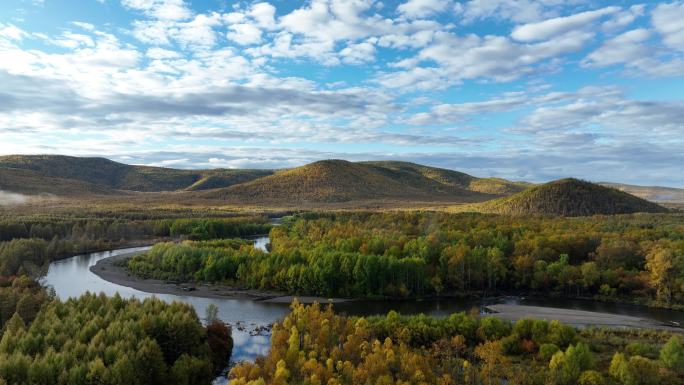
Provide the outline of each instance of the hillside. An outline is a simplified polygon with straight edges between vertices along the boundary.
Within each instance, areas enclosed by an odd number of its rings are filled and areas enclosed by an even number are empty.
[[[684,204],[684,189],[658,186],[642,186],[613,183],[600,183],[601,185],[614,188],[653,202],[664,203]]]
[[[471,184],[477,184],[477,178],[458,172],[403,162],[360,162],[356,163],[340,160],[325,160],[288,170],[278,171],[272,175],[223,189],[204,192],[196,196],[206,199],[219,199],[236,202],[318,202],[327,203],[360,200],[393,200],[479,202],[497,197],[504,194],[479,191],[471,188]],[[519,185],[504,181],[498,181],[490,186],[483,183],[491,191],[520,190]]]
[[[224,187],[261,177],[271,172],[263,170],[185,170],[157,167],[127,165],[102,158],[88,158],[54,155],[44,155],[0,156],[0,180],[4,180],[0,187],[9,190],[21,185],[21,181],[13,181],[16,170],[31,171],[27,175],[45,177],[42,181],[38,178],[32,181],[30,191],[41,192],[50,192],[54,187],[51,178],[75,181],[74,190],[86,192],[95,185],[100,190],[121,190],[147,192],[174,191],[186,189],[199,190],[209,188]],[[88,186],[77,186],[85,182]]]
[[[573,216],[587,216],[599,214],[609,215],[642,212],[667,212],[667,209],[659,205],[615,189],[575,179],[564,179],[533,187],[508,197],[495,200],[475,206],[477,211],[517,215],[550,215]]]
[[[479,178],[457,171],[420,165],[414,163],[394,161],[371,161],[359,163],[375,166],[378,171],[392,177],[400,178],[417,187],[421,188],[427,183],[438,189],[448,186],[475,192],[502,196],[511,194],[522,191],[531,185],[523,182],[513,182],[498,178]]]
[[[185,190],[192,191],[197,191],[229,187],[234,185],[243,183],[266,176],[272,175],[275,171],[271,170],[230,170],[221,169],[217,170],[206,171],[207,175],[191,185],[185,188]]]
[[[0,169],[0,191],[4,190],[16,193],[35,195],[42,194],[51,194],[65,196],[106,195],[110,195],[115,193],[113,190],[91,183],[76,180],[46,176],[37,172],[30,170],[8,168]]]

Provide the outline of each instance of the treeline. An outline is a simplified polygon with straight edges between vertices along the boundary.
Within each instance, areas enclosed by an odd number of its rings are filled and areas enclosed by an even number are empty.
[[[157,299],[125,300],[117,295],[110,298],[103,295],[86,294],[78,299],[71,299],[65,302],[54,300],[45,305],[28,326],[18,310],[6,323],[0,344],[0,384],[62,384],[69,385],[104,384],[139,385],[160,384],[210,384],[217,372],[226,367],[232,348],[230,329],[216,319],[204,328],[190,305],[175,302],[170,304]]]
[[[267,233],[270,227],[265,217],[246,216],[229,218],[185,218],[130,220],[114,218],[99,219],[90,217],[86,219],[47,219],[42,218],[34,220],[0,222],[0,249],[0,276],[32,273],[48,262],[77,254],[113,248],[131,241],[160,238],[212,239],[230,237],[243,237]]]
[[[182,218],[131,220],[115,218],[59,219],[43,219],[32,221],[8,221],[0,222],[0,241],[7,241],[23,238],[36,238],[49,241],[55,238],[64,239],[99,239],[115,241],[123,239],[135,239],[147,237],[184,236],[194,239],[208,239],[246,236],[267,233],[270,228],[265,217],[237,217],[233,218]]]
[[[404,317],[392,312],[385,317],[352,318],[335,314],[330,306],[323,310],[319,305],[305,306],[294,304],[291,313],[281,322],[274,325],[271,349],[266,357],[259,358],[253,363],[241,363],[230,372],[231,384],[240,385],[293,384],[384,384],[446,385],[453,384],[482,385],[502,384],[517,385],[647,385],[684,383],[684,338],[666,333],[588,329],[579,331],[556,322],[524,319],[512,324],[493,318],[477,318],[459,314],[444,318],[421,316]]]
[[[684,218],[680,215],[643,215],[583,218],[529,218],[467,214],[419,213],[346,213],[342,214],[305,214],[285,222],[270,231],[271,253],[264,253],[248,247],[233,248],[211,247],[205,244],[162,245],[132,260],[128,267],[136,274],[158,278],[233,282],[253,288],[284,290],[296,294],[353,297],[391,296],[398,297],[486,292],[531,292],[569,296],[584,296],[633,301],[653,305],[680,308],[684,306]]]

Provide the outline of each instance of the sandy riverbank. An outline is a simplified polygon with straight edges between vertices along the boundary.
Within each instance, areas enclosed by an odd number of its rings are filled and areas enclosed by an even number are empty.
[[[494,313],[490,315],[506,320],[513,321],[524,318],[529,318],[551,320],[557,320],[563,323],[579,327],[593,326],[613,328],[649,328],[683,333],[684,329],[675,325],[666,324],[653,320],[619,314],[614,314],[579,310],[508,304],[497,304],[487,306],[487,309]]]
[[[347,299],[304,296],[291,296],[282,292],[245,289],[215,284],[170,283],[155,279],[144,279],[130,274],[124,267],[118,266],[118,262],[127,259],[137,253],[127,253],[103,259],[97,262],[94,266],[90,267],[90,271],[102,279],[115,284],[150,293],[179,295],[206,298],[241,299],[245,299],[275,303],[291,303],[295,297],[302,303],[312,303],[316,302],[323,303],[337,303],[349,301]]]

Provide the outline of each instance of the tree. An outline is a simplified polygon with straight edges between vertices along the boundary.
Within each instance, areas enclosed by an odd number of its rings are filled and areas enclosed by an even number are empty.
[[[487,341],[482,344],[477,346],[475,349],[475,355],[483,361],[482,367],[480,373],[484,380],[486,380],[488,385],[492,385],[494,378],[498,378],[505,374],[505,369],[509,363],[507,358],[503,354],[503,349],[500,341]],[[499,383],[498,379],[495,383]]]
[[[593,362],[593,358],[586,344],[579,343],[575,346],[571,345],[563,352],[559,351],[553,355],[549,364],[549,368],[551,371],[551,375],[557,385],[574,385],[578,380],[582,372],[591,368]]]
[[[659,245],[650,250],[646,257],[646,266],[650,275],[650,285],[656,289],[657,298],[665,303],[669,304],[671,300],[675,278],[674,260],[675,256],[673,251],[665,246]]]
[[[677,372],[684,373],[684,344],[681,337],[673,335],[662,348],[660,352],[660,359],[664,366]]]
[[[210,324],[218,320],[218,313],[219,309],[218,308],[215,304],[211,303],[206,307],[205,312],[205,320],[207,324]]]

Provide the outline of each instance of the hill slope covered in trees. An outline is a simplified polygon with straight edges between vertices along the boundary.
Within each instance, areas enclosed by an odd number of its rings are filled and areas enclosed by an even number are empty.
[[[643,212],[657,213],[668,212],[666,208],[619,190],[572,178],[567,178],[532,187],[526,190],[508,197],[487,202],[477,206],[477,211],[505,214],[520,215],[549,215],[572,216],[585,216],[601,214],[607,215]]]
[[[207,199],[222,199],[230,201],[301,202],[342,202],[356,200],[371,200],[382,199],[397,200],[479,202],[505,195],[523,189],[523,185],[497,179],[482,179],[454,171],[430,167],[404,162],[360,162],[356,163],[342,160],[324,160],[293,169],[279,171],[272,175],[223,189],[203,192],[197,196]]]
[[[0,156],[0,188],[18,192],[54,192],[54,179],[69,180],[79,184],[70,190],[60,189],[55,194],[83,193],[88,192],[101,193],[110,190],[122,190],[146,192],[173,191],[186,189],[199,190],[210,188],[223,187],[257,178],[272,173],[268,170],[228,170],[224,169],[204,170],[187,170],[157,167],[128,165],[103,158],[89,158],[54,155],[39,155],[23,156],[13,155],[11,156]],[[34,176],[32,183],[26,187],[12,176],[17,174]]]

